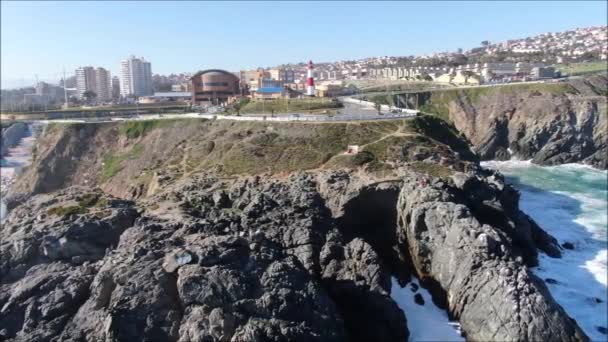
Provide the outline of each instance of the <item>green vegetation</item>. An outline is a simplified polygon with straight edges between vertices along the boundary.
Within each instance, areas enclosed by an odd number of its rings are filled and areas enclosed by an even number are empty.
[[[560,71],[562,74],[573,75],[580,75],[596,73],[601,72],[606,72],[608,69],[608,62],[604,61],[597,62],[585,62],[581,63],[561,64],[556,65],[556,69]]]
[[[394,99],[392,95],[375,95],[370,97],[365,97],[363,98],[367,101],[373,102],[377,105],[389,105],[394,106]]]
[[[454,172],[454,171],[445,166],[437,164],[431,163],[419,162],[415,162],[410,164],[411,168],[417,172],[426,174],[430,176],[441,178],[446,178],[451,176]]]
[[[59,206],[51,208],[47,211],[47,214],[52,215],[61,216],[65,216],[83,214],[87,212],[88,211],[86,208],[79,205],[76,205],[72,206],[65,206],[67,207]]]
[[[122,162],[125,160],[130,160],[137,159],[143,152],[144,146],[140,144],[135,144],[128,153],[115,155],[111,153],[107,153],[104,157],[101,179],[104,181],[112,177],[118,173],[122,168]]]
[[[577,94],[577,90],[569,84],[563,83],[530,83],[526,84],[517,84],[486,87],[476,87],[460,89],[439,90],[426,93],[421,93],[421,103],[420,110],[425,113],[436,115],[449,122],[449,109],[450,103],[457,103],[461,100],[467,100],[473,105],[478,104],[484,97],[498,94],[509,95],[529,93],[552,94],[558,95],[563,94]]]
[[[99,207],[103,207],[107,206],[107,198],[100,198],[100,194],[92,193],[87,193],[77,198],[78,204],[69,206],[59,206],[51,208],[46,212],[50,215],[65,216],[83,214],[88,213],[89,209],[94,206]]]
[[[66,114],[66,117],[74,116],[76,114],[81,113],[88,116],[99,114],[107,114],[111,112],[134,112],[138,110],[141,113],[152,113],[187,112],[192,108],[188,105],[184,104],[169,104],[165,105],[153,104],[142,104],[138,105],[122,105],[106,106],[84,107],[73,107],[65,109],[51,109],[44,111],[43,110],[23,112],[12,112],[2,111],[1,114],[6,115],[11,114],[20,115],[43,114],[45,115],[50,113],[57,114]]]
[[[119,128],[119,132],[121,135],[125,135],[130,139],[134,139],[144,135],[153,130],[160,127],[166,127],[173,126],[179,119],[160,119],[158,120],[127,121],[122,122]]]
[[[528,92],[537,92],[551,94],[576,94],[577,92],[575,88],[566,83],[525,83],[521,84],[504,85],[491,87],[468,88],[463,90],[466,95],[475,102],[479,99],[481,95],[487,95],[497,93],[499,92],[508,94]]]
[[[246,105],[250,103],[251,99],[247,97],[243,97],[236,101],[232,106],[232,111],[230,112],[240,115],[241,111]]]
[[[433,115],[420,115],[408,122],[409,127],[424,137],[433,139],[449,146],[453,150],[459,153],[462,158],[466,160],[472,160],[477,158],[470,150],[465,136],[458,131],[451,123]]]
[[[102,208],[107,207],[108,203],[108,200],[105,198],[100,198],[102,199],[98,199],[94,205],[97,207],[101,207]]]
[[[78,202],[79,206],[84,207],[89,207],[93,206],[98,203],[99,198],[99,194],[89,193],[87,193],[79,198]]]
[[[345,154],[337,155],[332,158],[326,163],[325,167],[330,168],[354,168],[358,167],[374,162],[376,157],[370,152],[366,151],[362,151],[357,154],[353,155],[349,155]]]
[[[268,132],[261,134],[254,134],[249,138],[240,139],[230,146],[229,150],[223,153],[214,151],[221,160],[223,172],[230,175],[247,173],[252,174],[264,172],[288,172],[297,170],[314,169],[328,163],[328,166],[336,164],[345,165],[360,165],[368,162],[375,157],[365,154],[352,159],[341,155],[346,149],[348,145],[364,145],[370,143],[396,131],[403,127],[403,121],[385,121],[383,122],[307,124],[299,124],[298,133]],[[203,165],[213,165],[218,160],[209,158]],[[347,164],[339,164],[343,162]]]
[[[413,138],[410,136],[391,136],[384,139],[379,140],[364,147],[363,150],[370,153],[375,156],[376,159],[381,161],[383,160],[399,158],[399,151],[404,142],[411,140]]]
[[[447,91],[439,91],[427,94],[428,98],[421,103],[420,110],[425,113],[430,113],[438,116],[444,120],[450,121],[449,116],[449,104],[453,101],[457,100],[459,95],[457,91],[453,90]]]
[[[187,105],[182,105],[176,104],[164,105],[154,104],[126,105],[121,105],[105,106],[83,107],[73,107],[62,109],[51,109],[46,111],[37,111],[34,113],[51,113],[74,112],[88,112],[95,111],[99,112],[112,111],[134,111],[138,109],[143,111],[158,110],[165,110],[176,109],[182,110],[190,107]]]
[[[253,101],[248,103],[240,109],[240,114],[259,113],[266,113],[271,114],[295,112],[315,111],[340,108],[342,106],[339,102],[326,98],[304,98],[300,99],[284,99],[261,101]]]

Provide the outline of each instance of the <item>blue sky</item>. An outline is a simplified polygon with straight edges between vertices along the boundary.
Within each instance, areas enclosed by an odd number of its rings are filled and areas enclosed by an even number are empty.
[[[415,55],[478,46],[482,40],[497,41],[588,26],[606,25],[607,6],[605,1],[585,2],[344,2],[93,2],[23,2],[1,1],[1,75],[3,87],[31,83],[37,73],[40,79],[58,79],[64,67],[69,75],[80,65],[102,66],[117,74],[120,60],[131,54],[142,56],[151,61],[153,72],[163,74],[184,72],[213,67],[234,70],[302,61],[329,61],[388,55]]]

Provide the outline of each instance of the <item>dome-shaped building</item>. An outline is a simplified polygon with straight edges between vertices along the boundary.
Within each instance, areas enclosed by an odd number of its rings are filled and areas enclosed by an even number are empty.
[[[200,71],[191,77],[192,101],[193,104],[199,104],[202,102],[211,102],[214,104],[225,102],[230,98],[239,95],[239,80],[237,76],[227,71],[216,69],[210,69],[208,70]]]

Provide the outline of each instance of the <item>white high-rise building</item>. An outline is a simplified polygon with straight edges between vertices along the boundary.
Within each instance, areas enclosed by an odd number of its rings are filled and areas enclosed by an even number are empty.
[[[76,85],[79,98],[83,98],[84,92],[91,91],[95,93],[97,101],[107,101],[111,100],[111,94],[110,71],[100,67],[96,68],[89,66],[81,67],[76,70]]]
[[[144,59],[132,56],[127,59],[121,61],[121,72],[120,87],[121,95],[125,97],[132,96],[144,96],[153,95],[153,88],[151,68],[151,64]]]
[[[76,83],[77,93],[79,98],[83,98],[84,93],[88,91],[95,91],[96,84],[95,69],[90,66],[85,67],[81,67],[76,70]]]

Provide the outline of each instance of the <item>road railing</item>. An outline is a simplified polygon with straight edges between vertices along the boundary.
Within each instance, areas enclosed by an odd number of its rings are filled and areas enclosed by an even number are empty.
[[[231,115],[200,113],[168,114],[152,114],[142,115],[135,117],[90,118],[59,119],[45,120],[41,120],[37,122],[48,123],[52,122],[59,123],[99,123],[110,122],[133,121],[160,120],[198,118],[213,120],[221,120],[244,121],[295,122],[325,122],[358,121],[391,120],[408,118],[416,116],[419,111],[406,110],[398,113],[373,114],[348,114],[326,115],[316,115],[295,113],[291,114],[277,115],[254,114],[244,115]]]
[[[248,115],[244,116],[226,115],[202,114],[198,117],[213,120],[253,121],[265,121],[286,122],[290,121],[301,122],[329,122],[352,121],[388,120],[402,119],[416,116],[416,113],[390,113],[392,114],[370,115],[351,115],[345,114],[329,116],[325,115],[289,114],[291,115]]]
[[[341,98],[341,101],[357,105],[371,109],[375,109],[376,105],[374,102],[357,99],[350,97]],[[419,111],[411,109],[408,109],[387,105],[384,104],[379,106],[381,111],[390,112],[397,111],[395,112],[400,113],[411,114],[416,115]]]

